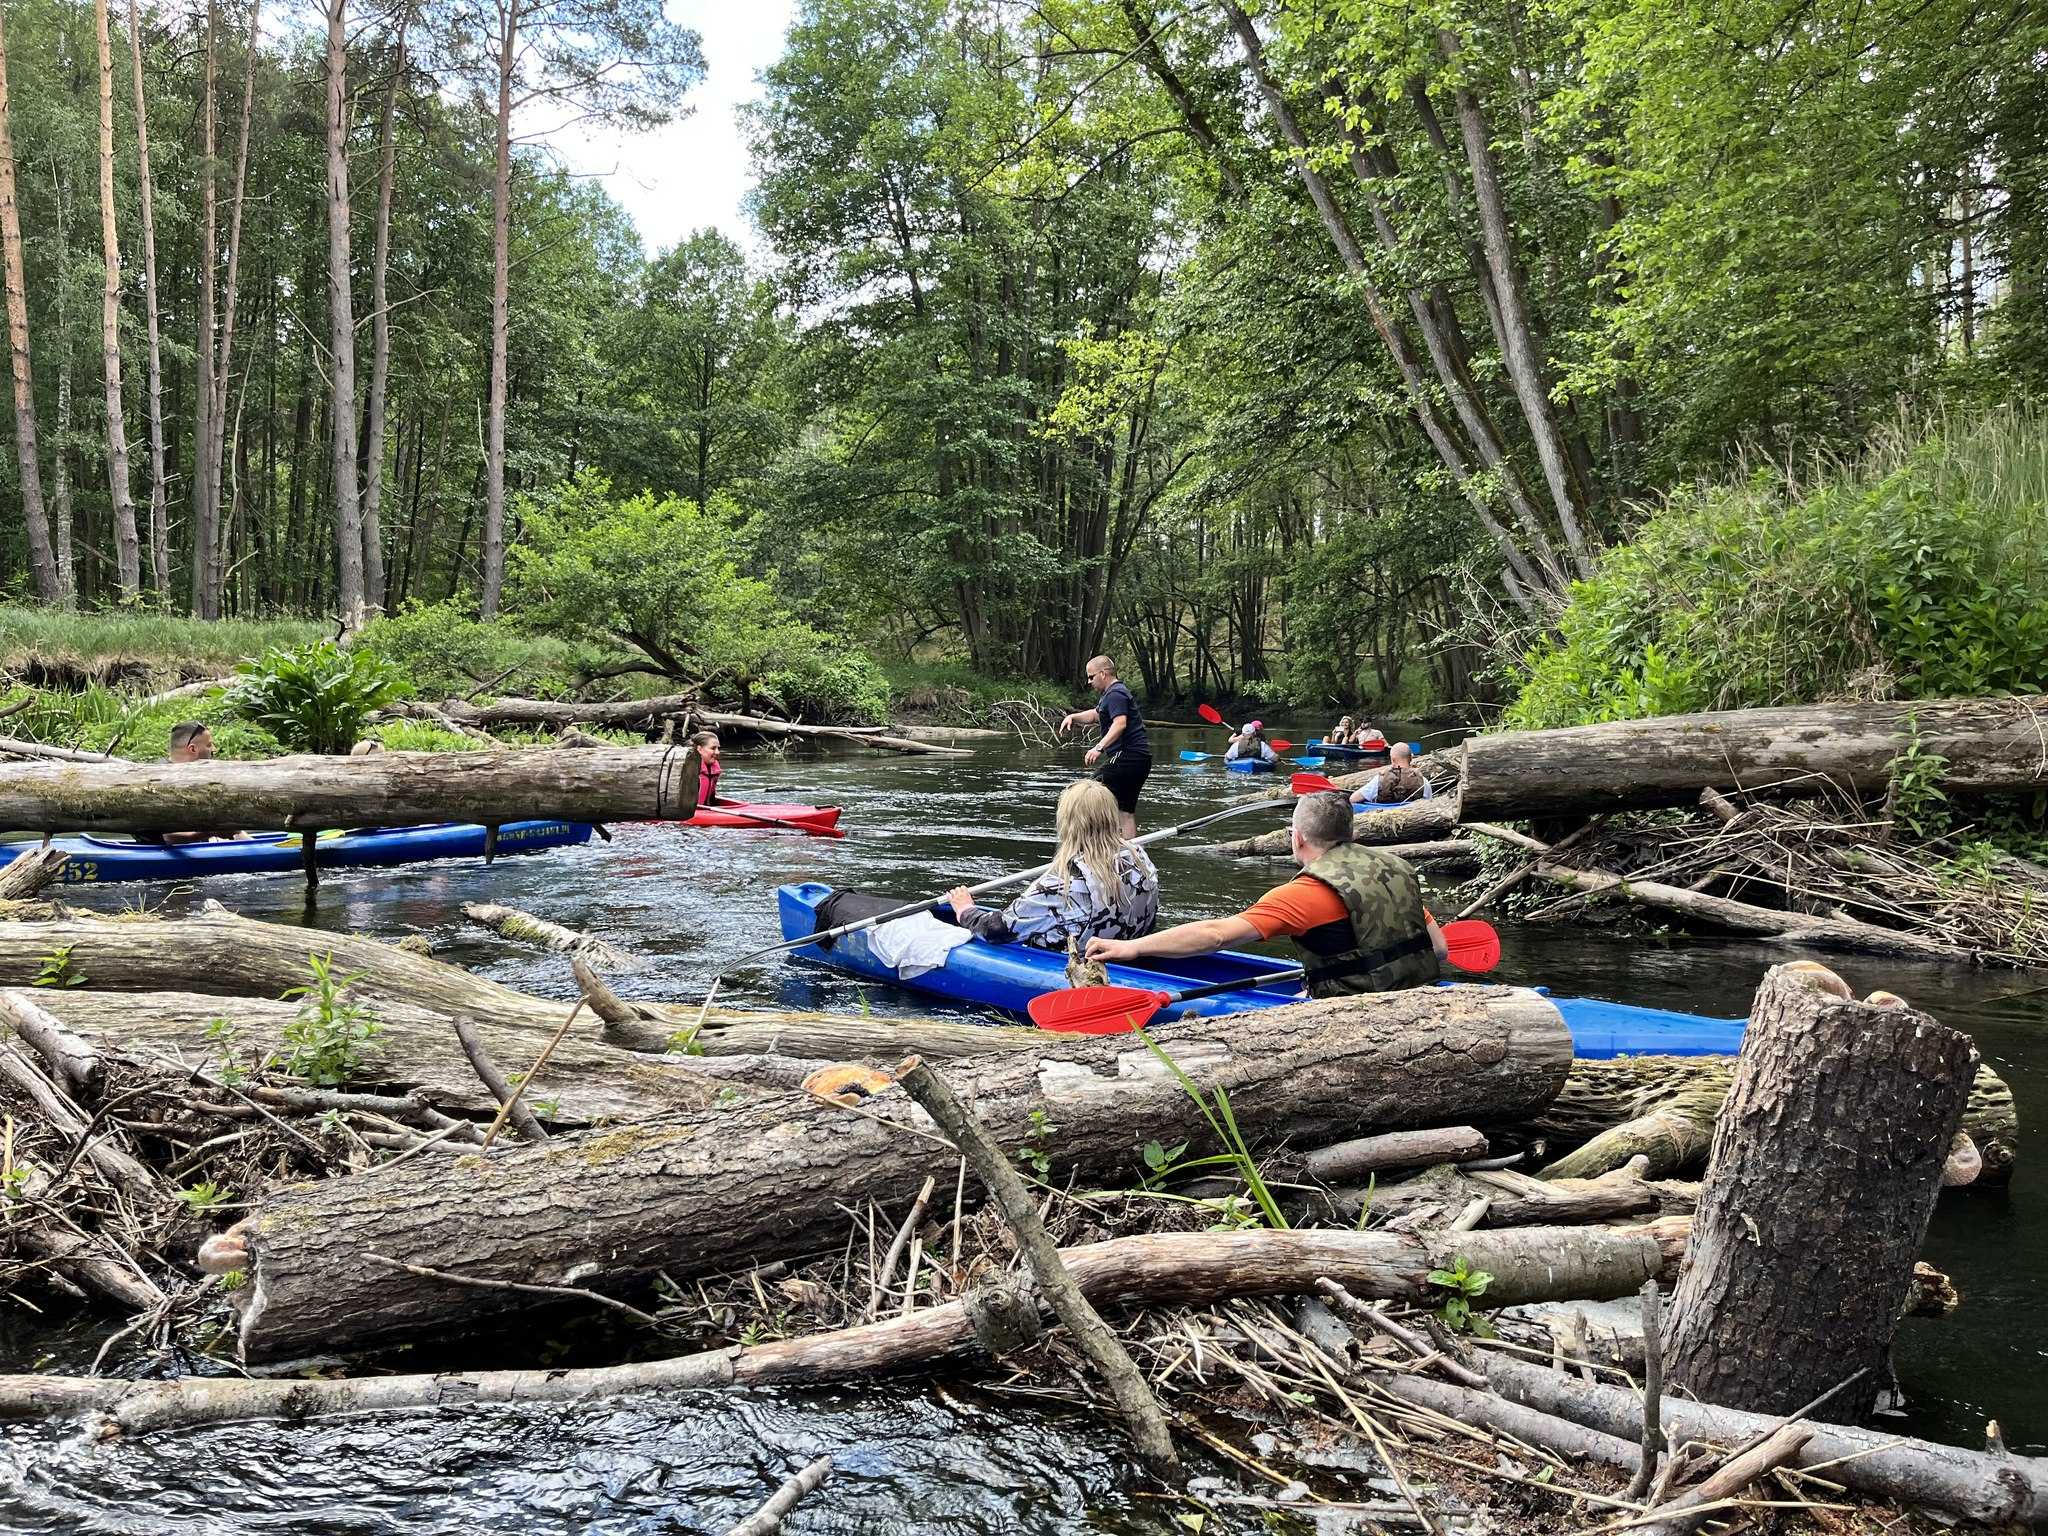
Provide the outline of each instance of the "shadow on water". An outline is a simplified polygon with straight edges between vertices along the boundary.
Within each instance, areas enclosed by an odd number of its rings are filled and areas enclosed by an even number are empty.
[[[1089,1420],[926,1385],[916,1391],[711,1395],[455,1417],[388,1417],[300,1427],[240,1426],[92,1450],[20,1428],[5,1443],[0,1528],[184,1532],[221,1528],[366,1533],[505,1529],[623,1531],[723,1529],[811,1455],[843,1452],[842,1471],[806,1504],[796,1530],[1166,1531],[1167,1515],[1122,1493],[1129,1465],[1117,1432]],[[746,755],[730,759],[728,793],[843,804],[846,839],[624,825],[612,841],[530,857],[328,875],[311,907],[293,876],[234,877],[182,892],[137,886],[82,894],[91,905],[132,908],[141,892],[175,914],[206,895],[248,916],[392,938],[424,933],[438,955],[542,995],[574,996],[566,960],[510,944],[463,922],[464,901],[495,900],[603,934],[652,963],[614,981],[628,995],[697,999],[711,975],[777,937],[774,886],[809,879],[915,897],[1031,865],[1049,855],[1053,802],[1079,769],[1078,748],[1044,752],[1004,743],[961,759]],[[2047,994],[2019,974],[1846,958],[1838,966],[1860,991],[1887,986],[1969,1032],[2016,1093],[2022,1116],[2020,1178],[2014,1189],[1946,1195],[1936,1216],[1927,1255],[1956,1279],[1965,1303],[1953,1319],[1907,1321],[1896,1354],[1913,1412],[1897,1428],[1976,1444],[1986,1417],[1999,1417],[2013,1446],[2039,1452],[2048,1438],[2048,1322],[2037,1303],[2043,1232],[2031,1116],[2048,1095]],[[1621,939],[1582,927],[1506,926],[1500,978],[1574,993],[1731,1016],[1744,1013],[1759,976],[1783,952],[1750,943]],[[734,971],[721,1003],[932,1013],[931,1002],[773,958]],[[1158,846],[1166,923],[1236,909],[1287,874],[1283,865],[1225,861],[1173,843]],[[1259,786],[1212,763],[1182,767],[1172,754],[1206,739],[1164,731],[1141,819],[1155,829]],[[55,1336],[0,1338],[24,1366],[55,1349]],[[1222,829],[1239,836],[1269,823],[1253,815]]]

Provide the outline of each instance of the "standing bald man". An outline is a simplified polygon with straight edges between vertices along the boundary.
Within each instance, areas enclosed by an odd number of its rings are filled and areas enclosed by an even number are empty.
[[[1136,809],[1139,795],[1152,769],[1152,758],[1142,717],[1129,688],[1118,679],[1114,661],[1108,655],[1098,655],[1087,664],[1087,681],[1101,695],[1097,707],[1068,713],[1060,722],[1059,733],[1063,735],[1076,724],[1100,724],[1103,734],[1084,760],[1097,768],[1097,778],[1111,790],[1120,811],[1120,830],[1125,841],[1137,837]]]

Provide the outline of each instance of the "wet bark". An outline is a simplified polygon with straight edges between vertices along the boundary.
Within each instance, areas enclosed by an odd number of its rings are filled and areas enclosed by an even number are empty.
[[[1860,1368],[1866,1374],[1829,1403],[1829,1416],[1860,1419],[1874,1403],[1899,1310],[1940,1187],[1941,1173],[1978,1058],[1969,1038],[1914,1010],[1853,1003],[1821,990],[1800,972],[1774,967],[1759,988],[1735,1081],[1718,1122],[1692,1243],[1664,1331],[1667,1369],[1671,1385],[1706,1400],[1760,1412],[1789,1413]]]
[[[747,1260],[791,1258],[837,1246],[845,1234],[840,1204],[908,1202],[927,1175],[952,1176],[957,1155],[901,1091],[889,1089],[865,1101],[860,1114],[808,1096],[778,1095],[605,1132],[582,1133],[448,1170],[403,1168],[279,1191],[262,1204],[251,1229],[252,1282],[239,1331],[248,1359],[366,1345],[439,1331],[532,1302],[520,1292],[485,1292],[406,1277],[368,1254],[482,1277],[553,1283],[572,1272],[600,1291],[634,1287],[662,1269],[678,1278]],[[1475,987],[1313,1003],[1191,1023],[1172,1037],[1173,1060],[1203,1091],[1226,1090],[1241,1133],[1255,1149],[1490,1114],[1497,1118],[1548,1100],[1569,1066],[1570,1039],[1553,1007],[1531,992]],[[1144,1045],[1104,1038],[961,1062],[950,1074],[1000,1146],[1042,1148],[1053,1180],[1127,1178],[1140,1168],[1139,1149],[1150,1138],[1214,1151],[1202,1109]],[[1621,1292],[1638,1287],[1663,1251],[1646,1242]]]

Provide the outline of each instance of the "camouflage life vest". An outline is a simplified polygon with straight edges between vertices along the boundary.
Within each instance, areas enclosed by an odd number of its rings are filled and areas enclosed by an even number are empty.
[[[1416,768],[1396,764],[1383,769],[1378,776],[1376,801],[1385,804],[1402,804],[1421,797],[1424,785],[1423,775]]]
[[[1328,850],[1303,872],[1334,890],[1345,903],[1347,919],[1315,927],[1295,942],[1309,954],[1309,994],[1318,998],[1396,990],[1433,982],[1440,970],[1427,930],[1427,918],[1416,873],[1405,861],[1382,850],[1349,844]]]

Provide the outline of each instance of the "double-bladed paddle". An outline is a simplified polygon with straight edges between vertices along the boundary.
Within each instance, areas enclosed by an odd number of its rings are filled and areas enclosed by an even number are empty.
[[[934,899],[914,901],[854,922],[776,942],[739,958],[726,968],[727,973],[768,955],[870,929],[883,923],[924,911],[936,904]],[[1264,800],[1233,806],[1138,837],[1134,844],[1143,846],[1251,812],[1271,809],[1284,801]],[[974,896],[1032,881],[1052,868],[1050,863],[968,887]],[[1333,790],[1337,787],[1324,776],[1299,772],[1291,776],[1289,788],[1297,796]]]
[[[1108,1034],[1128,1032],[1144,1027],[1161,1009],[1193,1000],[1271,984],[1304,979],[1307,969],[1296,966],[1172,993],[1147,988],[1104,986],[1044,993],[1032,999],[1027,1010],[1032,1022],[1045,1030],[1079,1034]],[[1470,920],[1443,925],[1450,963],[1459,969],[1474,972],[1490,970],[1499,960],[1498,934],[1484,921]]]
[[[1198,713],[1202,719],[1208,723],[1229,729],[1228,723],[1214,706],[1205,703],[1198,705]],[[1284,752],[1290,750],[1295,744],[1290,741],[1275,739],[1269,743],[1277,751]],[[1211,754],[1200,754],[1183,751],[1181,757],[1183,761],[1192,761],[1203,760]]]
[[[761,826],[797,830],[813,836],[844,837],[845,833],[836,826],[829,827],[813,825],[798,819],[762,815],[740,806],[724,802],[701,805],[699,809],[736,817]]]

